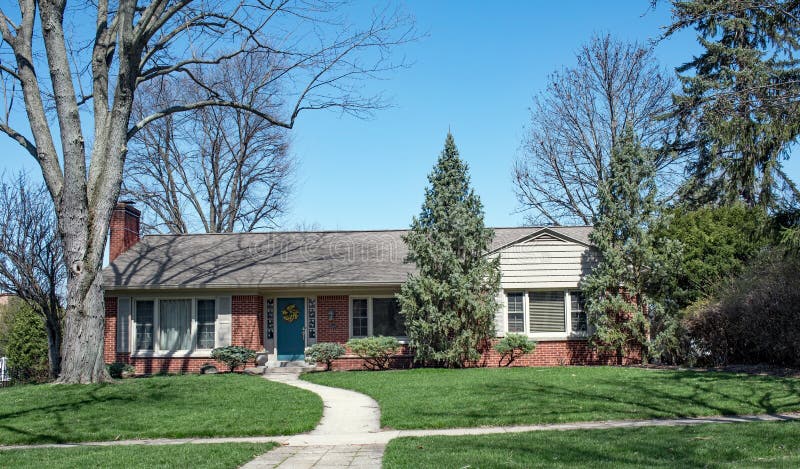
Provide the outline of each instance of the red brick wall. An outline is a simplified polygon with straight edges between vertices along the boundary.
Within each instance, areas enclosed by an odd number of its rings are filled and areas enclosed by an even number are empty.
[[[129,203],[119,202],[113,209],[109,227],[109,261],[112,262],[120,255],[138,242],[140,238],[140,211],[135,208]]]
[[[533,353],[527,354],[515,359],[511,366],[550,366],[573,365],[610,365],[617,364],[616,357],[608,354],[601,354],[591,348],[587,340],[564,340],[562,341],[539,341]],[[507,358],[500,363],[500,355],[492,347],[483,355],[480,364],[489,367],[506,366]],[[623,364],[638,363],[637,357],[627,357],[623,360]]]
[[[258,351],[263,349],[264,303],[263,297],[258,295],[248,295],[244,296],[232,296],[232,316],[231,320],[232,344],[246,347]]]
[[[349,297],[346,295],[338,295],[334,296],[317,296],[317,342],[331,342],[344,343],[349,340]],[[332,308],[335,312],[335,317],[334,321],[329,321],[329,312]]]
[[[533,353],[524,355],[515,359],[511,366],[540,366],[595,365],[617,365],[616,357],[608,354],[601,354],[591,349],[587,340],[563,340],[561,341],[547,341],[539,342]],[[365,362],[356,356],[352,355],[347,355],[333,362],[332,369],[337,370],[353,370],[366,369]],[[507,358],[500,362],[500,356],[493,348],[484,353],[476,365],[490,367],[506,366]],[[413,357],[405,345],[392,363],[392,368],[407,368],[413,366]],[[636,356],[625,357],[622,363],[623,365],[636,364],[640,363],[640,357]]]
[[[116,331],[117,309],[117,297],[105,297],[105,313],[104,346],[104,361],[107,363],[113,363],[116,359]]]

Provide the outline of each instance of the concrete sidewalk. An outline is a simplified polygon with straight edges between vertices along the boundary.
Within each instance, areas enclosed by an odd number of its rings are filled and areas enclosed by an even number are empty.
[[[706,424],[730,424],[739,423],[789,421],[800,420],[800,412],[788,412],[790,413],[699,417],[668,419],[594,421],[568,423],[506,426],[493,426],[462,428],[406,430],[387,430],[374,433],[352,434],[339,436],[333,435],[314,435],[310,433],[297,435],[278,436],[226,437],[200,438],[146,439],[24,445],[0,445],[0,450],[48,448],[62,448],[88,446],[159,445],[244,443],[256,443],[275,442],[284,446],[295,447],[384,444],[395,438],[421,436],[454,436],[543,431],[598,430],[617,428],[634,428],[660,426],[684,426]]]

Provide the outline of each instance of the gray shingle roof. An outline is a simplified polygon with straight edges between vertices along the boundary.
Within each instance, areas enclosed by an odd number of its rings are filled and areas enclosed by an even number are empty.
[[[378,231],[278,232],[221,234],[163,235],[146,236],[103,270],[103,283],[106,288],[203,287],[231,288],[294,286],[393,285],[401,284],[415,267],[404,262],[407,251],[401,237],[407,230]],[[496,228],[492,250],[505,246],[543,229],[535,227],[521,228]],[[591,227],[550,227],[552,231],[588,245]]]

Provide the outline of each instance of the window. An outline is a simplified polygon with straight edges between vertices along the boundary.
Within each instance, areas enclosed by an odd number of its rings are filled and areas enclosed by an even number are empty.
[[[136,306],[135,317],[136,323],[135,346],[136,350],[153,350],[154,313],[155,307],[155,303],[152,299],[145,301],[136,301]]]
[[[507,295],[508,305],[508,332],[519,333],[524,331],[524,294],[520,292],[518,293],[510,293]]]
[[[124,311],[130,311],[132,315],[131,337],[130,342],[133,347],[130,352],[140,352],[148,354],[173,354],[177,351],[189,356],[199,350],[203,351],[201,356],[207,356],[207,352],[215,347],[218,339],[223,343],[228,343],[230,335],[230,296],[212,298],[193,298],[127,299],[127,305],[120,300],[117,314],[122,318]],[[118,316],[118,347],[125,334],[124,326],[120,326]]]
[[[384,336],[405,337],[406,333],[404,317],[401,315],[399,302],[393,297],[371,297],[369,298],[352,298],[351,303],[351,337]]]
[[[160,300],[159,305],[159,349],[163,351],[188,350],[191,348],[191,300],[185,300]]]
[[[587,324],[587,315],[585,311],[585,302],[582,293],[575,291],[570,292],[571,304],[571,329],[573,333],[582,334],[586,334],[588,329]]]
[[[396,336],[405,336],[405,330],[404,319],[400,312],[399,303],[396,298],[373,298],[372,301],[373,328],[372,335]]]
[[[539,291],[529,293],[529,301],[530,331],[535,333],[550,332],[566,332],[565,323],[565,293],[562,291]]]
[[[369,335],[368,326],[368,299],[352,299],[352,336],[357,337],[364,337]]]
[[[211,299],[202,299],[197,301],[197,349],[213,349],[215,345],[215,332],[216,310],[215,300]]]

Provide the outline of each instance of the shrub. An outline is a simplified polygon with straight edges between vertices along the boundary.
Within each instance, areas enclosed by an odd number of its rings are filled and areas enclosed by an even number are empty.
[[[745,364],[768,364],[793,367],[800,366],[800,307],[800,259],[774,250],[765,253],[747,266],[743,273],[723,283],[712,299],[696,303],[687,310],[687,315],[683,322],[689,337],[687,354],[700,365]]]
[[[213,349],[211,355],[212,358],[225,364],[229,367],[229,371],[233,372],[236,368],[254,360],[256,356],[256,351],[240,346],[226,346]]]
[[[400,347],[400,343],[394,337],[378,336],[365,338],[353,339],[347,342],[347,346],[352,352],[365,361],[365,365],[368,369],[375,370],[383,370],[388,369],[392,357],[396,351]]]
[[[516,359],[525,354],[533,352],[536,347],[537,343],[526,336],[522,334],[509,334],[500,340],[494,345],[494,349],[501,355],[498,365],[500,365],[504,358],[508,360],[505,366],[510,366]]]
[[[6,352],[8,360],[8,364],[13,380],[20,382],[46,382],[49,376],[48,353],[48,341],[42,317],[24,302],[17,302],[17,308],[5,311],[13,316],[6,344]]]
[[[126,363],[120,362],[115,362],[106,366],[110,376],[115,379],[119,379],[123,378],[125,373],[133,373],[136,369],[131,365]]]
[[[346,351],[342,345],[337,343],[324,342],[312,345],[305,350],[305,354],[307,358],[316,363],[325,363],[327,371],[331,369],[332,361],[344,355]]]

